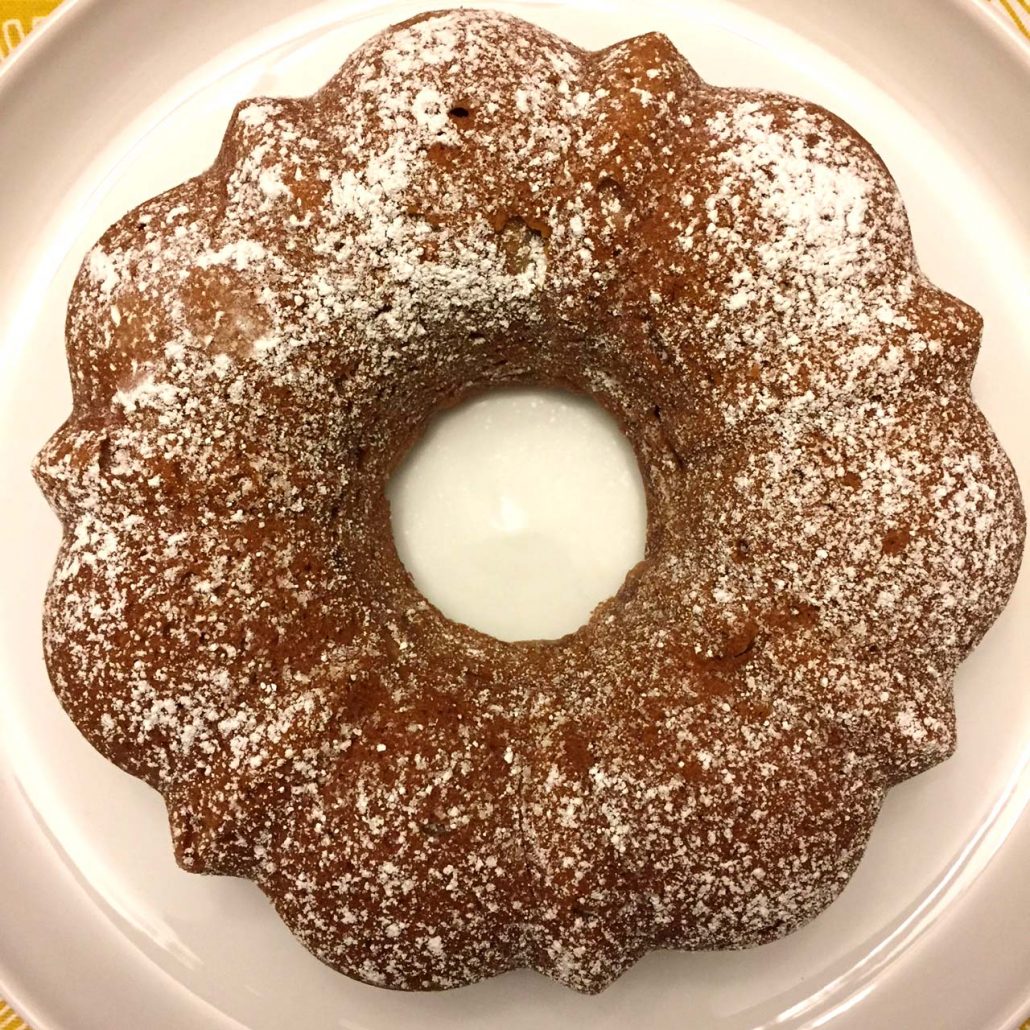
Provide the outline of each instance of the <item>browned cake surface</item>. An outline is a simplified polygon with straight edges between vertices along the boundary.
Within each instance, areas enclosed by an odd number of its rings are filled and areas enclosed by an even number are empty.
[[[311,951],[348,975],[393,988],[445,988],[527,964],[581,991],[599,991],[650,948],[741,948],[785,935],[827,906],[852,874],[887,787],[944,759],[955,745],[952,675],[1006,602],[1018,568],[1024,520],[1015,476],[968,391],[981,319],[919,274],[897,188],[871,147],[831,113],[790,96],[706,86],[663,35],[649,34],[591,54],[507,15],[465,10],[422,16],[373,38],[311,99],[247,101],[236,110],[215,167],[123,217],[86,258],[67,317],[74,414],[42,452],[36,473],[67,529],[45,609],[48,667],[61,702],[96,748],[165,795],[178,859],[186,869],[252,877]],[[592,395],[617,418],[637,451],[650,502],[647,558],[577,634],[557,641],[505,644],[447,620],[418,594],[395,554],[383,486],[430,414],[480,389],[512,382],[562,385]]]

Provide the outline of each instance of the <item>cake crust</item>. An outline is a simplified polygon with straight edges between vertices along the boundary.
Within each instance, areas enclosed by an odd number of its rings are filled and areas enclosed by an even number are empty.
[[[802,926],[838,895],[857,864],[886,788],[947,758],[955,744],[953,673],[1005,605],[1018,570],[1026,524],[1015,474],[969,392],[981,318],[920,274],[898,189],[870,145],[827,110],[783,94],[708,86],[662,34],[648,34],[591,54],[510,15],[462,9],[421,15],[373,37],[310,99],[253,99],[238,105],[213,168],[125,215],[88,254],[74,286],[66,326],[74,412],[37,458],[36,476],[66,528],[43,616],[47,665],[61,704],[100,753],[162,792],[182,868],[252,878],[311,952],[349,976],[389,988],[441,990],[528,965],[582,992],[600,991],[651,948],[745,948]],[[416,591],[393,547],[385,483],[432,414],[481,390],[516,383],[560,386],[589,394],[614,415],[637,451],[650,508],[646,558],[579,632],[559,640],[504,643],[446,619]]]

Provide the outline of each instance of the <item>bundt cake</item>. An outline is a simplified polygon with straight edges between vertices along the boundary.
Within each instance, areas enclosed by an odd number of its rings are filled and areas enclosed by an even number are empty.
[[[896,185],[870,145],[831,113],[789,95],[707,86],[662,34],[648,34],[590,54],[510,15],[463,10],[421,15],[373,37],[310,99],[250,99],[237,107],[214,167],[122,217],[87,255],[73,289],[66,328],[74,412],[37,458],[36,475],[66,530],[44,610],[45,658],[60,702],[99,752],[164,795],[178,863],[187,870],[251,877],[310,951],[350,977],[393,988],[439,990],[528,965],[582,992],[600,991],[649,949],[736,949],[779,938],[819,913],[849,881],[887,788],[947,757],[955,743],[952,676],[1007,601],[1019,564],[1025,521],[1014,473],[969,393],[982,322],[974,311],[921,276]],[[430,415],[480,390],[517,382],[586,392],[616,417],[638,455],[650,507],[646,557],[578,632],[556,640],[504,643],[447,619],[420,595],[396,556],[384,486]]]

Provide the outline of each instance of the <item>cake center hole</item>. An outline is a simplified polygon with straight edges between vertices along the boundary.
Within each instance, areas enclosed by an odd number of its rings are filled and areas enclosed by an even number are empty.
[[[645,494],[634,452],[612,418],[589,399],[555,390],[503,389],[481,396],[437,417],[394,474],[388,487],[394,538],[400,558],[425,597],[450,618],[506,641],[557,638],[585,624],[596,604],[616,593],[627,572],[644,557],[647,516]]]

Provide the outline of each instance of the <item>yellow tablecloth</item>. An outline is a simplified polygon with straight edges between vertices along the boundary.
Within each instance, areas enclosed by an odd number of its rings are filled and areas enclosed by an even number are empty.
[[[35,26],[56,8],[62,0],[0,0],[0,63],[4,60]],[[979,0],[990,5],[1005,16],[1023,37],[1030,41],[1030,3],[1026,0]],[[0,997],[0,1030],[30,1030],[11,1008]],[[1018,1030],[1030,1030],[1030,1019],[1027,1019]]]
[[[28,1030],[25,1023],[0,999],[0,1030]]]
[[[61,0],[0,0],[0,60],[6,57],[24,38],[36,24],[58,6]],[[0,1009],[0,1030],[8,1030],[3,1023],[2,1009]]]
[[[998,7],[1003,11],[1005,16],[1016,28],[1024,38],[1030,40],[1030,4],[1025,0],[986,0],[986,2],[992,4],[996,2]],[[1024,1023],[1020,1030],[1028,1030],[1028,1024]]]

